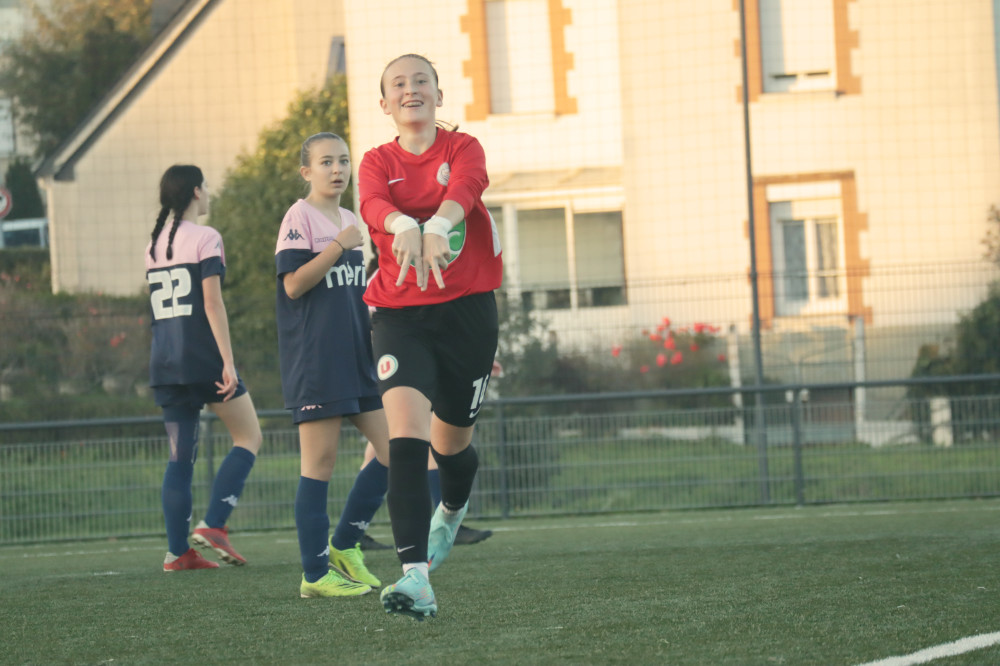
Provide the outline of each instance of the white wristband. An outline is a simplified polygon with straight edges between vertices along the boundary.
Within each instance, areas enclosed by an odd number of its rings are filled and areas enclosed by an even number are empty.
[[[390,224],[389,230],[392,234],[396,235],[415,228],[419,228],[419,226],[415,219],[409,216],[401,214]]]
[[[435,234],[447,239],[450,232],[454,225],[451,221],[444,217],[435,215],[425,222],[423,226],[423,234]]]

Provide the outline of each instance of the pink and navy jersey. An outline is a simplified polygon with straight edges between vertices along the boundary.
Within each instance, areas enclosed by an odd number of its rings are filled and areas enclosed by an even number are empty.
[[[405,151],[395,140],[368,151],[363,158],[359,168],[360,210],[378,250],[380,271],[372,279],[365,298],[373,306],[395,308],[447,302],[463,296],[495,290],[501,285],[502,265],[500,241],[495,223],[482,200],[482,195],[489,183],[483,149],[475,138],[465,133],[438,129],[434,144],[420,156]],[[385,229],[385,218],[396,210],[415,219],[421,224],[433,216],[445,199],[461,205],[467,216],[450,231],[448,238],[452,253],[451,262],[441,271],[446,287],[439,290],[432,277],[425,291],[416,285],[416,271],[410,270],[402,286],[395,286],[400,270],[392,251],[393,236]]]
[[[362,299],[367,283],[363,251],[359,248],[345,252],[317,285],[297,299],[290,299],[285,292],[283,277],[309,262],[333,242],[342,229],[305,200],[298,200],[287,212],[280,227],[275,256],[277,275],[276,303],[280,366],[285,407],[289,409],[343,400],[378,396],[373,357],[369,311]],[[351,211],[341,208],[340,215],[344,227],[357,225],[357,219]]]
[[[172,221],[168,219],[156,241],[155,260],[150,256],[148,244],[145,253],[146,276],[150,291],[152,338],[150,365],[150,386],[201,383],[217,381],[222,377],[223,361],[205,312],[202,280],[217,275],[225,279],[225,261],[222,237],[215,229],[184,220],[179,224],[172,245],[172,258],[168,260],[166,254]]]

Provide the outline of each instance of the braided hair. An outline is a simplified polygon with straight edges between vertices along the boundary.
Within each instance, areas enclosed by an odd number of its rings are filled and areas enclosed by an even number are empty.
[[[170,213],[174,213],[173,223],[170,230],[166,254],[168,260],[172,259],[172,244],[183,214],[190,205],[194,197],[194,189],[203,186],[204,179],[201,169],[193,165],[173,165],[166,170],[161,179],[160,186],[160,200],[161,208],[151,235],[150,257],[155,260],[155,245]]]

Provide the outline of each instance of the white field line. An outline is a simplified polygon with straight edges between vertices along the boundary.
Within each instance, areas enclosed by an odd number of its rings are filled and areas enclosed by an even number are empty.
[[[981,649],[1000,643],[1000,632],[990,633],[967,637],[948,643],[930,647],[908,655],[888,657],[884,659],[868,662],[859,666],[908,666],[926,663],[937,659],[954,656]]]

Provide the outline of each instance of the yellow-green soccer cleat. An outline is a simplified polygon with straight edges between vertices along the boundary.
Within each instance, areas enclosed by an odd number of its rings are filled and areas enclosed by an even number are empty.
[[[342,550],[334,548],[331,541],[330,550],[330,564],[346,574],[351,579],[357,582],[366,584],[374,588],[381,587],[381,581],[368,570],[364,562],[364,556],[358,542],[353,548]]]
[[[307,598],[345,597],[359,596],[369,592],[373,589],[369,585],[357,582],[344,577],[339,571],[331,569],[318,581],[309,584],[303,576],[300,588],[300,597]]]
[[[419,621],[423,621],[426,616],[435,617],[437,612],[437,606],[435,596],[427,578],[417,568],[411,568],[404,576],[395,583],[384,588],[380,596],[381,601],[387,613],[396,613],[409,616]]]
[[[468,502],[455,514],[448,515],[444,512],[443,505],[439,504],[431,520],[428,544],[428,554],[429,570],[434,571],[439,568],[449,554],[462,521],[468,509]]]

